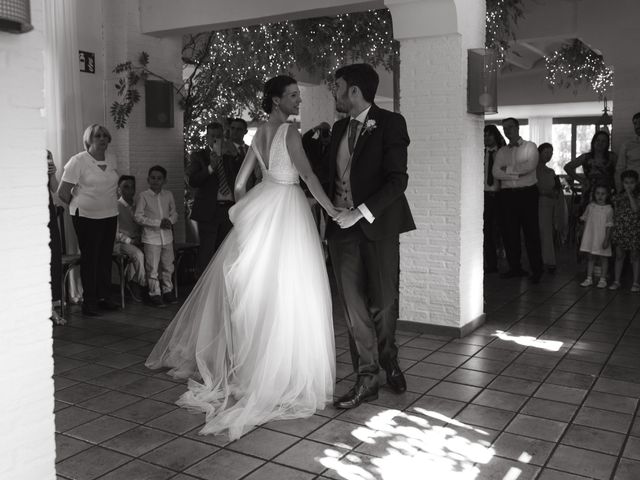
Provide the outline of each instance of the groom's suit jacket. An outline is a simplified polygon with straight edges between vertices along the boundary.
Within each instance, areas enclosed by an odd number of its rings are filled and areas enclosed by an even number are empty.
[[[353,226],[360,228],[369,240],[377,240],[412,230],[416,228],[407,200],[404,194],[408,183],[407,164],[407,148],[410,142],[405,121],[402,115],[380,108],[372,104],[354,148],[350,166],[351,197],[355,208],[364,203],[374,217],[374,223],[369,223],[364,217]],[[329,151],[329,183],[327,193],[330,199],[334,199],[336,187],[335,182],[337,171],[337,156],[341,140],[347,133],[350,118],[348,117],[334,123]],[[339,228],[333,221],[326,234],[329,238]]]

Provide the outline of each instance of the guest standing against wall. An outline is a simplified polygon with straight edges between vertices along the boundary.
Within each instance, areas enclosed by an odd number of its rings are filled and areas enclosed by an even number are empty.
[[[503,278],[512,278],[526,276],[527,272],[522,269],[521,262],[521,241],[520,232],[523,232],[528,259],[532,273],[531,279],[532,283],[539,283],[543,269],[538,218],[538,193],[536,172],[538,161],[538,151],[535,143],[523,140],[519,133],[519,121],[514,118],[506,118],[502,123],[505,134],[509,141],[509,145],[503,147],[498,151],[493,169],[493,174],[495,178],[501,181],[500,201],[504,224],[504,240],[509,270],[502,275]]]
[[[632,116],[632,119],[635,136],[634,138],[624,143],[621,148],[619,160],[616,166],[616,184],[618,192],[622,192],[623,188],[621,179],[621,173],[626,170],[631,170],[636,171],[640,176],[640,111]]]
[[[484,247],[483,251],[484,255],[484,267],[485,273],[494,273],[498,272],[498,240],[500,229],[500,217],[498,200],[498,196],[500,188],[500,181],[495,178],[492,171],[497,151],[506,144],[505,140],[495,125],[486,125],[484,129],[484,210],[483,219]]]
[[[547,166],[553,155],[553,146],[549,143],[543,143],[538,147],[539,159],[536,175],[537,175],[539,195],[539,224],[542,254],[543,263],[550,274],[556,272],[556,255],[554,238],[556,218],[556,210],[563,194],[560,180],[553,169]]]
[[[81,278],[84,291],[82,309],[83,314],[87,316],[100,316],[98,310],[116,310],[119,306],[110,300],[111,272],[112,252],[116,234],[118,210],[117,203],[117,184],[116,157],[106,152],[112,136],[103,125],[93,124],[86,129],[82,138],[86,151],[74,155],[65,166],[58,192],[59,197],[63,202],[68,203],[80,250],[81,260]]]

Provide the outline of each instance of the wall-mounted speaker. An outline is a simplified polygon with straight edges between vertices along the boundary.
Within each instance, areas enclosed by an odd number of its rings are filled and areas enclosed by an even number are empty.
[[[479,114],[493,114],[497,113],[497,75],[499,67],[496,54],[493,50],[487,49],[470,49],[468,52],[468,105],[467,109],[468,113]]]
[[[31,23],[30,0],[0,0],[0,31],[12,33],[25,33],[32,30],[34,28]]]
[[[145,80],[145,118],[147,127],[166,128],[170,128],[174,127],[174,108],[173,85],[171,82],[151,80]]]

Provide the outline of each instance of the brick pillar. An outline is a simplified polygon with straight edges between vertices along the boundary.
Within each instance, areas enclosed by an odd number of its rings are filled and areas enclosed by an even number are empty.
[[[55,480],[54,399],[52,348],[50,276],[49,264],[50,260],[47,201],[46,132],[41,110],[44,106],[44,35],[43,0],[31,0],[31,21],[35,30],[22,34],[0,33],[0,156],[2,160],[3,186],[0,192],[0,221],[5,230],[0,243],[0,303],[2,307],[0,362],[2,369],[2,394],[0,398],[0,478],[20,480],[34,479]]]
[[[483,322],[483,259],[482,255],[483,191],[483,118],[466,113],[467,79],[467,49],[482,46],[484,33],[484,2],[465,0],[386,0],[393,17],[394,34],[400,42],[400,111],[406,118],[411,139],[409,150],[409,183],[407,194],[418,229],[401,237],[400,272],[400,327],[464,336]]]
[[[184,194],[183,123],[182,111],[178,104],[178,96],[174,94],[174,128],[151,128],[145,126],[145,99],[144,82],[138,82],[138,88],[142,98],[134,108],[125,128],[117,130],[108,113],[107,125],[114,137],[110,148],[118,157],[118,165],[121,172],[136,176],[138,193],[147,188],[147,170],[154,165],[160,165],[168,170],[168,178],[165,188],[174,194],[179,217],[178,223],[174,228],[176,236],[175,241],[184,241],[185,237]],[[140,33],[139,5],[137,1],[111,0],[104,3],[104,31],[106,71],[105,85],[107,113],[113,101],[117,99],[116,92],[114,87],[116,76],[112,71],[116,64],[128,60],[136,63],[140,53],[145,50],[150,56],[149,69],[178,86],[181,84],[182,68],[181,54],[182,42],[181,37],[170,37],[158,38]]]

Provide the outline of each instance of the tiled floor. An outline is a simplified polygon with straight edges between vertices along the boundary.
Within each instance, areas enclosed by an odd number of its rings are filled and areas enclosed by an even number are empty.
[[[486,325],[467,338],[455,339],[401,332],[399,336],[401,362],[407,376],[409,391],[397,396],[383,388],[379,400],[350,411],[327,409],[305,420],[273,422],[230,444],[222,437],[198,436],[203,417],[177,408],[172,402],[186,389],[182,383],[144,368],[143,361],[176,309],[162,310],[136,305],[96,320],[73,315],[68,326],[54,328],[57,450],[58,479],[177,479],[319,479],[390,480],[433,479],[565,480],[586,478],[640,480],[640,417],[637,410],[640,393],[640,295],[579,287],[572,273],[556,273],[537,285],[488,277],[485,287],[488,317]],[[338,377],[337,393],[343,393],[352,382],[345,328],[337,321]]]

